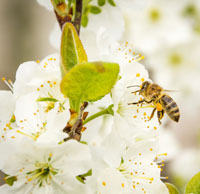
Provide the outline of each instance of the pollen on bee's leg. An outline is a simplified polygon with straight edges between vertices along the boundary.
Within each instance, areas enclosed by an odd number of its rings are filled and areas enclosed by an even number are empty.
[[[156,106],[157,111],[162,111],[163,109],[162,105],[159,103],[157,103]]]

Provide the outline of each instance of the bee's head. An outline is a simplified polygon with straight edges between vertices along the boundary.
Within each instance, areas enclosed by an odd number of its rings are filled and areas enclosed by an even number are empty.
[[[148,81],[146,81],[141,84],[139,94],[142,95],[143,95],[146,90],[151,83]]]

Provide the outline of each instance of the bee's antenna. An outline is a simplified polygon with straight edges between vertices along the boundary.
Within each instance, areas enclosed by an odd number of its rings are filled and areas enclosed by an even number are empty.
[[[129,86],[126,88],[137,87],[141,87],[138,85],[132,85],[134,86]]]
[[[165,90],[163,91],[170,92],[180,92],[177,90]]]

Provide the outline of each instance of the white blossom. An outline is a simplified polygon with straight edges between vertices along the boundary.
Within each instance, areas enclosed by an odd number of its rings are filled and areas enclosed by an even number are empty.
[[[13,130],[12,129],[15,125],[15,116],[13,115],[15,108],[15,99],[11,91],[0,91],[0,100],[1,104],[0,113],[0,142],[6,138],[6,135],[7,131]]]
[[[158,135],[158,123],[156,117],[150,121],[150,116],[153,109],[152,104],[145,104],[141,107],[136,105],[131,105],[132,102],[137,103],[141,98],[141,96],[132,93],[140,88],[139,86],[145,81],[149,80],[147,72],[143,65],[138,62],[145,57],[140,54],[135,53],[134,51],[128,43],[125,44],[116,48],[110,48],[102,54],[104,60],[117,62],[120,66],[120,78],[115,86],[112,91],[112,98],[114,106],[113,108],[114,112],[114,124],[121,135],[121,137],[125,138],[127,142],[131,143],[132,142],[141,135],[147,134],[154,137]],[[133,86],[135,85],[138,87],[132,88],[128,88],[129,86]]]
[[[27,62],[20,65],[17,71],[16,77],[16,81],[11,86],[13,94],[7,97],[10,104],[11,105],[5,104],[6,107],[15,106],[6,112],[10,114],[7,120],[2,127],[2,140],[11,140],[17,138],[19,142],[22,137],[27,137],[43,142],[53,142],[57,143],[65,138],[67,134],[62,131],[66,125],[69,118],[69,106],[68,101],[63,95],[60,90],[60,86],[61,76],[58,57],[57,55],[50,55],[45,58],[41,61],[33,62]],[[14,123],[10,122],[12,115],[14,118]],[[11,102],[10,103],[9,98],[11,98]],[[12,101],[14,101],[14,106]],[[13,127],[13,123],[15,124]]]
[[[115,131],[113,131],[103,143],[101,146],[103,156],[102,158],[102,162],[98,164],[98,159],[95,159],[94,176],[98,177],[97,178],[97,183],[98,193],[106,194],[113,193],[117,194],[128,193],[164,193],[169,194],[168,190],[164,184],[160,179],[160,166],[155,163],[154,160],[158,155],[157,144],[158,146],[156,139],[143,140],[139,141],[131,146],[127,150],[126,148]]]
[[[23,141],[19,144],[15,144],[15,152],[7,158],[6,162],[2,168],[3,172],[9,175],[7,178],[15,176],[18,179],[15,181],[13,186],[4,185],[0,187],[0,192],[3,193],[15,194],[26,193],[31,193],[35,194],[42,193],[51,194],[58,193],[62,194],[67,193],[87,193],[87,186],[77,180],[76,176],[86,173],[90,168],[90,155],[89,150],[87,146],[72,140],[60,145],[45,145],[36,143],[32,141]],[[8,152],[9,150],[7,144],[3,144],[1,147],[1,157],[5,148]],[[15,164],[13,166],[13,160]]]

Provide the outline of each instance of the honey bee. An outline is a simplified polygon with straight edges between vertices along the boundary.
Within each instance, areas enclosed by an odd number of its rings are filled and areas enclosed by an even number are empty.
[[[139,90],[133,92],[131,93],[135,93],[139,92],[140,95],[143,96],[143,99],[137,102],[129,103],[129,105],[134,104],[139,104],[148,103],[148,104],[152,103],[154,107],[150,117],[150,121],[152,119],[156,110],[157,110],[157,116],[159,124],[161,124],[161,119],[163,118],[165,111],[167,114],[173,121],[178,122],[180,117],[180,114],[179,109],[175,101],[168,95],[165,92],[169,90],[165,90],[157,84],[149,82],[150,81],[146,81],[142,83]],[[134,86],[130,86],[128,87],[132,87]]]

